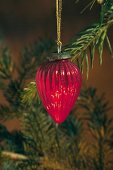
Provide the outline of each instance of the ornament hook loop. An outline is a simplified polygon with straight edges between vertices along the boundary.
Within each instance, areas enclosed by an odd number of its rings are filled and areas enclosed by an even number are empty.
[[[62,46],[62,42],[60,41],[58,41],[57,44],[58,48],[57,46],[58,54],[61,53]]]

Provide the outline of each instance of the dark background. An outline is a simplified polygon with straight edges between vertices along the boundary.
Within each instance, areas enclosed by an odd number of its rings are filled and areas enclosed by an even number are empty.
[[[40,38],[46,38],[46,39],[50,38],[56,40],[56,29],[55,6],[55,0],[9,0],[0,0],[0,32],[3,37],[4,42],[10,48],[14,61],[18,62],[21,49],[25,46],[32,43]],[[62,27],[62,40],[64,44],[68,43],[80,30],[94,22],[98,21],[99,15],[100,5],[95,4],[92,10],[87,9],[83,14],[80,13],[84,7],[88,4],[88,0],[82,0],[77,4],[75,4],[75,0],[63,0],[63,4]],[[106,94],[106,98],[110,101],[110,105],[113,106],[113,59],[109,55],[105,47],[103,58],[103,63],[100,67],[96,56],[94,67],[94,70],[90,70],[89,79],[84,78],[86,85],[90,85],[97,88],[100,94],[104,92]],[[12,121],[7,124],[10,130],[14,129],[15,127],[19,127],[18,121],[14,120],[12,125]],[[110,29],[109,35],[112,43],[113,41],[113,32],[112,34],[113,29]]]

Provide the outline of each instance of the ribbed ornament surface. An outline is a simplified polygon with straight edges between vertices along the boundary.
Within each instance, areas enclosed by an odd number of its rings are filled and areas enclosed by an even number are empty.
[[[71,62],[67,59],[65,59],[60,60],[52,61],[40,66],[37,71],[36,78],[36,83],[38,92],[44,106],[47,111],[55,122],[59,124],[65,121],[65,120],[69,114],[73,107],[75,103],[80,92],[81,85],[82,81],[81,74],[79,70],[75,64]]]

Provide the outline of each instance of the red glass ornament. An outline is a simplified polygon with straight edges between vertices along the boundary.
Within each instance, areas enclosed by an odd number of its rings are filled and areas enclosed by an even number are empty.
[[[69,114],[73,107],[78,96],[79,95],[82,81],[81,74],[78,68],[75,64],[71,62],[67,59],[63,59],[59,60],[51,61],[45,64],[40,66],[37,71],[36,78],[36,84],[39,95],[45,108],[55,122],[59,124],[65,121],[65,120]]]

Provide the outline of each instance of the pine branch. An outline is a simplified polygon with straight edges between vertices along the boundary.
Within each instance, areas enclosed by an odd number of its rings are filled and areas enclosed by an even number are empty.
[[[23,91],[21,96],[22,100],[21,102],[24,104],[31,105],[33,102],[34,101],[38,98],[38,101],[40,101],[39,97],[37,93],[36,87],[36,83],[34,82],[30,82],[26,88],[24,88],[24,91]]]
[[[11,79],[13,71],[14,71],[14,63],[13,63],[9,54],[9,50],[6,48],[4,48],[1,55],[0,60],[0,78],[3,79]]]
[[[112,48],[108,37],[107,34],[108,28],[112,26],[113,22],[113,2],[110,0],[111,1],[106,1],[102,6],[100,21],[101,22],[96,23],[82,31],[78,34],[76,39],[72,41],[73,42],[66,46],[64,50],[70,52],[72,56],[72,61],[78,60],[78,64],[80,67],[82,72],[84,66],[84,62],[86,59],[87,67],[87,77],[88,75],[88,68],[90,64],[93,69],[93,63],[95,55],[96,48],[98,50],[99,54],[99,63],[102,64],[102,60],[103,50],[105,39],[107,40],[108,47],[111,54],[113,54],[112,52]],[[88,58],[86,57],[89,56]],[[90,57],[90,62],[89,60]]]

